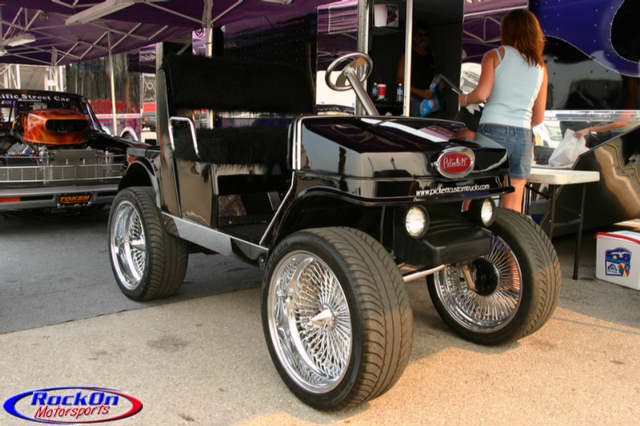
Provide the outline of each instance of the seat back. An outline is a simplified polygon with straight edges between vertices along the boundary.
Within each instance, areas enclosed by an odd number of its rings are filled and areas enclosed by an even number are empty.
[[[278,126],[235,127],[210,129],[196,129],[198,153],[196,154],[191,133],[186,125],[174,125],[175,156],[184,160],[223,164],[264,164],[268,165],[279,164],[286,165],[287,153],[287,128]]]
[[[209,109],[220,111],[233,111],[264,112],[280,114],[297,114],[312,113],[314,108],[314,96],[311,77],[299,69],[285,64],[246,60],[233,57],[218,57],[214,58],[186,55],[170,55],[165,58],[163,66],[166,76],[170,115],[175,115],[178,110]]]

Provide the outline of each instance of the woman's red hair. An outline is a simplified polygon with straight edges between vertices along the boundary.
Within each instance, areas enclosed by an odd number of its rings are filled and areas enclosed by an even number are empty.
[[[545,39],[539,23],[535,15],[531,12],[525,9],[516,9],[507,13],[503,18],[501,22],[501,36],[502,44],[511,46],[517,49],[531,66],[537,65],[544,66],[542,54],[544,49]]]

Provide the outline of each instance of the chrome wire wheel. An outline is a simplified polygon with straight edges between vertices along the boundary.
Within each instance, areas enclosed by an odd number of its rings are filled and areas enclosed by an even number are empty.
[[[287,254],[278,262],[270,279],[267,303],[267,319],[271,341],[279,359],[288,376],[304,389],[313,393],[326,393],[338,386],[346,374],[351,357],[352,339],[351,313],[343,289],[336,275],[326,263],[315,255],[305,251],[294,251]]]
[[[110,250],[114,267],[120,282],[125,287],[130,290],[134,290],[140,285],[145,271],[146,255],[146,242],[144,230],[140,215],[132,203],[128,201],[123,201],[117,205],[111,224],[110,237]]]
[[[448,267],[433,276],[433,281],[436,294],[443,307],[454,321],[466,329],[480,333],[493,333],[504,328],[512,321],[518,311],[523,298],[522,272],[518,260],[507,243],[497,235],[493,235],[491,251],[489,255],[479,258],[469,263]]]

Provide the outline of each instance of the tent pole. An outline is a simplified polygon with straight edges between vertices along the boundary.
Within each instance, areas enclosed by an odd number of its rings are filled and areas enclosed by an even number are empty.
[[[205,29],[205,57],[213,57],[213,23],[212,18],[213,4],[213,0],[204,0],[203,22],[203,26]]]
[[[412,44],[413,22],[413,0],[406,0],[406,7],[405,40],[405,53],[404,76],[403,111],[404,116],[410,116],[411,74]]]
[[[65,82],[65,70],[64,66],[57,66],[59,81],[59,90],[62,91],[66,91]]]
[[[16,64],[16,87],[17,89],[21,89],[21,79],[20,68],[20,64]]]
[[[358,0],[357,48],[360,51],[369,54],[369,31],[370,9],[371,0]],[[356,115],[364,115],[365,111],[364,107],[360,101],[356,98]],[[363,83],[366,90],[366,82]]]
[[[51,64],[49,68],[49,78],[47,90],[50,89],[51,81],[56,82],[54,87],[56,91],[60,91],[58,77],[58,73],[56,68],[57,54],[56,48],[52,47],[51,54]]]
[[[114,70],[112,54],[111,41],[111,34],[109,31],[108,36],[108,56],[110,75],[111,102],[112,106],[112,114],[113,130],[112,135],[117,136],[118,134],[116,112],[117,114],[116,106],[115,83]]]
[[[213,23],[212,19],[213,7],[213,0],[204,0],[203,21],[203,25],[205,29],[205,57],[213,57]],[[206,115],[207,125],[208,128],[214,128],[214,114],[212,110],[208,110]]]

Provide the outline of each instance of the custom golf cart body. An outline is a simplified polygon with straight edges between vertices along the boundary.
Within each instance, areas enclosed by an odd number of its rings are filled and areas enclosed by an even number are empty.
[[[0,106],[2,113],[0,120],[0,211],[40,208],[62,208],[109,204],[117,192],[118,184],[126,169],[126,149],[133,144],[118,138],[112,138],[102,131],[87,101],[79,95],[59,92],[21,90],[0,90]]]
[[[344,54],[316,74],[309,59],[277,61],[271,56],[282,53],[284,40],[271,29],[259,37],[255,50],[240,36],[213,57],[165,54],[156,76],[158,148],[127,150],[131,161],[112,207],[109,223],[110,260],[121,292],[138,301],[174,295],[183,280],[190,251],[237,256],[266,270],[262,290],[262,321],[269,352],[283,380],[300,399],[320,409],[335,409],[371,399],[387,391],[402,374],[411,353],[413,319],[404,283],[428,277],[428,290],[442,319],[463,337],[487,345],[524,337],[541,327],[554,311],[562,279],[554,248],[539,227],[522,215],[496,208],[493,198],[509,190],[507,151],[489,139],[464,140],[454,137],[463,124],[452,120],[381,116],[360,83],[372,72],[371,58],[361,53]],[[317,104],[318,83],[339,91],[353,89],[366,113],[344,114],[343,109]],[[289,40],[294,55],[307,52],[305,37]],[[268,49],[275,36],[278,42],[273,50]]]

